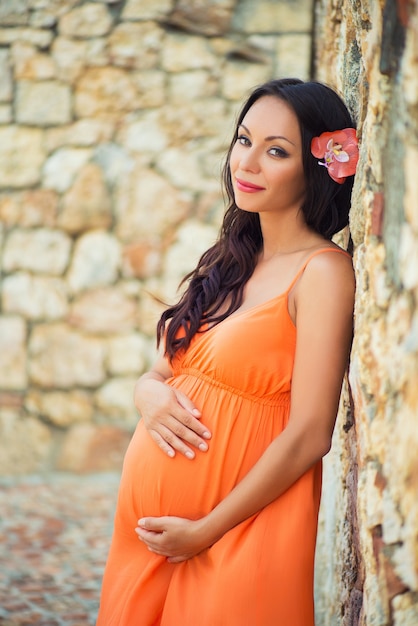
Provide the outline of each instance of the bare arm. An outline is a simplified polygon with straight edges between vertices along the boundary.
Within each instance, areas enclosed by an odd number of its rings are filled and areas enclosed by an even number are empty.
[[[140,377],[135,385],[134,398],[135,405],[142,418],[149,433],[159,447],[170,457],[174,457],[176,450],[192,460],[196,456],[193,447],[205,451],[209,448],[206,441],[211,435],[209,431],[200,421],[201,414],[188,397],[180,391],[169,386],[164,382],[172,376],[172,372],[165,358],[160,357],[151,370]]]
[[[269,446],[259,460],[238,485],[205,517],[195,521],[169,517],[141,519],[137,533],[153,552],[169,557],[171,562],[179,562],[191,557],[215,542],[233,527],[259,511],[278,497],[329,450],[351,339],[354,290],[354,278],[350,261],[346,257],[334,255],[320,255],[312,260],[298,284],[295,296],[297,332],[297,343],[292,383],[291,406],[288,426]]]

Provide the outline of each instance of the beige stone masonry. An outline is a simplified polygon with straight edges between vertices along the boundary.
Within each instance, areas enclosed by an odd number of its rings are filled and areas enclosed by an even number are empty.
[[[310,72],[311,2],[307,0],[252,3],[233,0],[128,0],[121,6],[112,0],[8,0],[0,3],[0,258],[2,281],[0,288],[0,455],[9,461],[0,465],[0,473],[49,470],[58,458],[59,468],[83,471],[119,467],[123,452],[137,419],[132,403],[132,383],[155,359],[155,325],[162,307],[157,298],[167,302],[177,297],[178,283],[217,236],[223,210],[220,182],[221,166],[239,104],[250,88],[274,75],[291,73],[306,78]],[[25,449],[25,463],[12,463]],[[73,446],[80,446],[80,455],[72,452]]]

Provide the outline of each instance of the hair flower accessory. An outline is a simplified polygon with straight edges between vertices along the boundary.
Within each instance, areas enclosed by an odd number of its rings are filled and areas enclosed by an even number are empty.
[[[313,156],[324,159],[325,160],[317,163],[326,167],[331,178],[336,182],[340,184],[344,183],[346,177],[355,174],[357,164],[359,157],[358,142],[355,128],[347,128],[339,131],[327,132],[322,133],[319,137],[313,137],[311,144],[311,152]]]

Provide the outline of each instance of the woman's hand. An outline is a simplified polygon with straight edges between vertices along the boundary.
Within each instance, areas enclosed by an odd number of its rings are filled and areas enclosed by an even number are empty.
[[[200,421],[201,414],[188,397],[180,391],[166,384],[162,375],[157,372],[150,372],[139,379],[135,388],[135,405],[142,418],[149,433],[158,446],[170,457],[174,457],[176,450],[191,460],[195,457],[195,452],[192,447],[203,452],[208,450],[207,439],[211,438],[211,433]]]
[[[138,526],[135,530],[140,540],[144,542],[150,551],[167,558],[170,563],[179,563],[189,559],[198,554],[211,545],[211,541],[207,535],[204,528],[204,519],[194,521],[183,518],[168,516],[163,517],[149,517],[138,520]]]

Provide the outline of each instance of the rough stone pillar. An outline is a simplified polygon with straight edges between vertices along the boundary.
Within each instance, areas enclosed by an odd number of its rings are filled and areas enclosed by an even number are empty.
[[[354,258],[357,280],[355,331],[349,378],[352,400],[346,390],[335,433],[333,449],[326,462],[320,545],[318,549],[318,626],[414,626],[418,623],[418,219],[418,3],[414,0],[363,0],[318,0],[316,4],[315,65],[316,77],[338,88],[356,115],[361,143],[361,155],[354,191],[350,225],[355,247]]]

